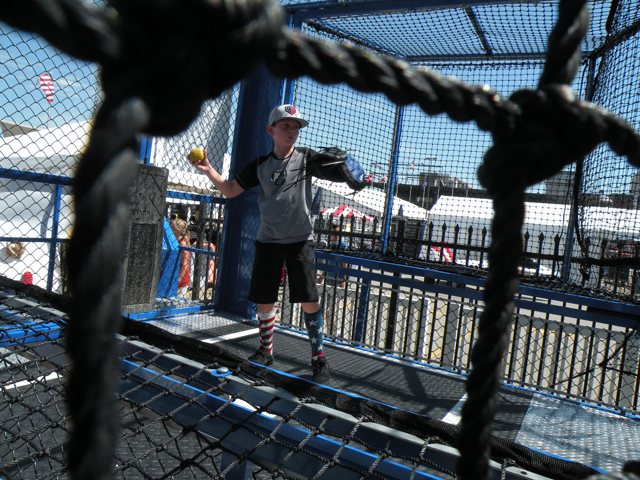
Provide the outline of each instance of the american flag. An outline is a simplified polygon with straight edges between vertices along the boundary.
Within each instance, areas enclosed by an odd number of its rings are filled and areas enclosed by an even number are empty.
[[[51,76],[47,73],[42,73],[39,78],[39,83],[40,87],[43,91],[48,102],[53,102],[54,90],[53,82]]]
[[[413,159],[409,168],[412,169],[414,169],[414,165],[415,159],[414,160]]]

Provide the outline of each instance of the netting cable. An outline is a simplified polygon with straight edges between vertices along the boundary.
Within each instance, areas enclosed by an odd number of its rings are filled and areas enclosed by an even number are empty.
[[[0,9],[0,19],[15,27],[38,33],[65,53],[101,64],[105,101],[97,115],[89,146],[80,163],[74,185],[76,224],[71,247],[70,275],[74,307],[68,333],[68,347],[74,362],[68,397],[73,426],[69,462],[72,479],[94,479],[110,478],[116,428],[111,416],[117,365],[113,335],[119,324],[121,269],[114,260],[122,257],[128,214],[124,205],[126,192],[133,180],[134,152],[130,149],[136,134],[173,135],[187,128],[199,112],[202,102],[218,95],[243,77],[261,60],[277,75],[292,78],[307,75],[320,83],[344,83],[361,92],[381,92],[398,105],[417,104],[429,115],[444,113],[456,122],[475,122],[480,129],[493,133],[495,145],[488,151],[477,175],[494,200],[493,240],[490,255],[491,270],[485,291],[486,307],[481,318],[480,337],[473,351],[473,369],[467,387],[469,399],[464,408],[460,448],[463,459],[458,467],[460,478],[486,478],[489,454],[488,436],[496,401],[497,371],[504,353],[517,281],[517,262],[522,248],[520,231],[524,213],[523,189],[550,177],[606,141],[615,153],[627,156],[631,166],[640,167],[640,139],[626,122],[606,111],[577,99],[568,86],[580,60],[579,43],[584,35],[588,14],[584,1],[561,0],[559,20],[550,37],[547,61],[537,91],[521,90],[507,100],[486,86],[473,86],[414,67],[404,61],[384,58],[350,45],[339,45],[313,39],[283,26],[283,11],[274,1],[208,2],[203,0],[109,1],[114,10],[106,13],[86,7],[80,0],[26,1],[5,3]],[[148,82],[160,74],[166,82]]]

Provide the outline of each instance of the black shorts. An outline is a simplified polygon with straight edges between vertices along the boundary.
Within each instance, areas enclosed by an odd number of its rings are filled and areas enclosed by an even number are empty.
[[[267,304],[276,303],[278,299],[278,292],[282,274],[283,263],[286,263],[289,279],[290,303],[299,303],[317,302],[319,299],[316,284],[315,257],[314,250],[315,243],[311,241],[293,243],[289,244],[265,243],[255,241],[256,249],[248,300],[257,304]]]

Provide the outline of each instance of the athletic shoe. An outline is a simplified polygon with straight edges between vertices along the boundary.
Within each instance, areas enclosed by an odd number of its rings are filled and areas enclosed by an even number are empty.
[[[330,378],[328,363],[324,356],[320,356],[313,360],[312,359],[313,381],[320,384],[325,384],[329,382]]]
[[[249,357],[248,360],[257,364],[265,366],[269,366],[273,364],[274,360],[274,356],[266,351],[259,347],[254,354]]]

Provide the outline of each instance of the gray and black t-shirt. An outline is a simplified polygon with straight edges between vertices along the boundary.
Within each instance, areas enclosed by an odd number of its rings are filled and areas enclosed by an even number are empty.
[[[259,206],[261,214],[261,225],[256,240],[267,243],[293,243],[313,239],[313,228],[310,216],[310,211],[312,202],[311,177],[305,178],[306,163],[308,158],[318,154],[313,150],[306,148],[295,148],[293,153],[283,160],[277,159],[274,153],[258,157],[245,167],[235,178],[239,184],[245,191],[261,184],[261,190],[259,198]]]

